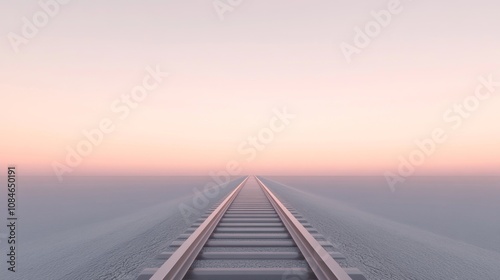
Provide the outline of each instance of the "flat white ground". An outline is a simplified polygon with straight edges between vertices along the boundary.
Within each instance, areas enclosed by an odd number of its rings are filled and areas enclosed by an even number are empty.
[[[498,219],[500,206],[500,187],[498,178],[472,178],[467,184],[467,179],[461,178],[417,178],[393,194],[379,178],[271,178],[263,180],[280,198],[286,200],[337,247],[347,258],[347,264],[360,268],[371,279],[417,279],[494,280],[500,279],[500,254],[498,250],[500,241],[500,223]],[[468,242],[449,237],[465,236]],[[487,249],[489,243],[491,249]]]
[[[330,178],[271,177],[263,180],[277,195],[286,200],[337,247],[347,258],[347,265],[358,267],[371,279],[422,279],[499,280],[500,276],[500,224],[497,217],[500,212],[500,191],[498,179],[444,181],[417,178],[392,194],[381,178],[346,179]],[[2,279],[30,280],[35,279],[66,280],[93,279],[134,279],[143,268],[156,266],[160,263],[153,258],[190,225],[183,218],[178,208],[181,203],[192,205],[193,191],[211,181],[206,177],[169,177],[149,178],[132,177],[128,178],[74,178],[61,184],[46,178],[24,178],[19,185],[18,273],[6,273],[6,257],[2,252],[0,268]],[[6,244],[3,239],[0,246],[5,253]],[[1,190],[1,200],[5,199],[5,190]],[[217,202],[215,198],[210,200],[210,204]],[[226,188],[219,197],[230,189]]]
[[[189,227],[196,217],[185,220],[178,207],[182,203],[194,207],[192,200],[195,188],[200,189],[212,180],[207,177],[165,177],[151,178],[143,177],[115,178],[96,178],[70,178],[61,183],[49,178],[22,178],[19,183],[18,193],[19,205],[17,273],[11,273],[7,271],[5,251],[7,246],[4,239],[0,245],[2,251],[0,269],[1,279],[30,280],[35,279],[44,280],[135,279],[143,268],[156,265],[154,257]],[[198,210],[202,213],[218,199],[214,198],[207,200],[210,204]],[[223,196],[231,187],[221,190],[219,197]],[[1,200],[6,199],[5,192],[1,192]],[[5,233],[2,226],[0,233]],[[6,221],[3,215],[0,220]]]

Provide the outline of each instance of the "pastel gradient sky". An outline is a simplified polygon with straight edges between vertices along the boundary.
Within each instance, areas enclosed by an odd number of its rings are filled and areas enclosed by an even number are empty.
[[[10,31],[21,35],[22,17],[30,17],[40,9],[37,1],[3,1],[0,5],[0,62],[0,132],[0,168],[14,163],[25,174],[53,175],[53,162],[65,163],[66,147],[74,147],[83,139],[82,130],[96,128],[103,118],[111,118],[116,125],[115,131],[106,135],[101,143],[72,170],[72,175],[142,175],[205,174],[223,169],[228,160],[237,160],[244,168],[244,173],[296,175],[380,175],[397,168],[400,156],[407,157],[415,148],[414,140],[429,137],[434,128],[442,127],[449,137],[418,169],[416,174],[500,174],[500,88],[456,129],[443,120],[443,113],[475,92],[479,77],[495,73],[496,81],[500,81],[500,1],[400,1],[403,9],[361,53],[348,64],[339,47],[342,42],[353,43],[356,26],[362,27],[372,19],[369,11],[385,9],[389,1],[283,1],[244,1],[220,21],[211,1],[121,1],[73,0],[59,11],[17,54],[7,38]],[[148,67],[157,65],[171,74],[126,119],[120,120],[109,108],[114,101],[140,83]],[[238,151],[239,145],[268,126],[274,109],[285,108],[296,117],[251,159]]]

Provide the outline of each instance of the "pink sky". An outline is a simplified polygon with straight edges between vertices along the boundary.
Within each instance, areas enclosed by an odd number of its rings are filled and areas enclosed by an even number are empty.
[[[500,2],[496,1],[476,1],[468,3],[453,1],[401,1],[403,10],[351,63],[347,63],[339,47],[342,42],[353,43],[355,26],[363,26],[372,19],[370,11],[384,9],[389,1],[244,1],[220,21],[210,1],[74,1],[62,8],[37,35],[15,53],[7,37],[10,32],[21,33],[23,16],[29,18],[40,9],[36,1],[24,2],[11,1],[0,4],[1,32],[5,37],[0,43],[0,132],[0,167],[15,163],[23,173],[53,175],[53,162],[65,163],[66,146],[75,147],[84,137],[81,130],[95,129],[103,118],[110,118],[117,127],[72,170],[73,175],[96,174],[137,174],[145,175],[202,174],[223,169],[228,161],[234,160],[241,164],[244,173],[306,175],[380,175],[397,168],[400,156],[407,157],[415,148],[414,140],[428,137],[435,128],[444,128],[448,137],[418,169],[416,174],[499,174],[500,160],[500,109],[500,88],[455,129],[442,118],[445,112],[471,95],[479,84],[478,78],[494,73],[500,81],[500,38],[498,34]],[[112,102],[139,84],[147,73],[146,67],[157,65],[171,74],[122,121],[110,108]],[[285,108],[296,117],[251,159],[237,150],[240,145],[269,126],[274,110]]]

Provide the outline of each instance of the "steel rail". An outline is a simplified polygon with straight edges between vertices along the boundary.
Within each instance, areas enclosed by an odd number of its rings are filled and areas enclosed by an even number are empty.
[[[310,267],[319,280],[353,280],[344,270],[321,245],[309,232],[278,199],[265,185],[259,178],[255,177],[257,181],[273,206],[301,252],[304,256]]]
[[[238,194],[248,179],[247,176],[235,189],[210,215],[193,233],[172,255],[153,275],[149,280],[181,280],[186,274],[199,253],[205,244],[224,214]]]

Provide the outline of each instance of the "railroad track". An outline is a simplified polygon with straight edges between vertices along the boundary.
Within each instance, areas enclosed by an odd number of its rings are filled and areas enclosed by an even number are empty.
[[[355,268],[342,268],[337,261],[344,257],[334,250],[333,246],[297,213],[283,203],[256,177],[248,177],[219,203],[210,209],[169,247],[174,251],[161,253],[158,258],[167,260],[160,268],[146,268],[136,280],[168,280],[183,279],[200,280],[261,279],[300,280],[304,279],[361,280],[367,279]]]

